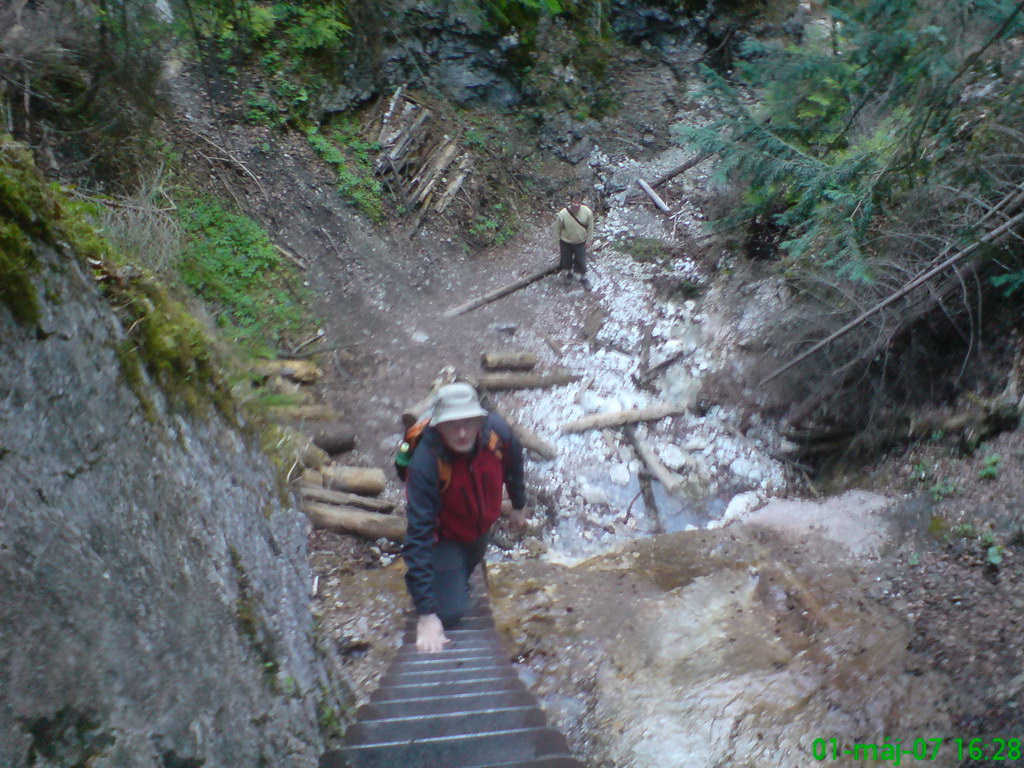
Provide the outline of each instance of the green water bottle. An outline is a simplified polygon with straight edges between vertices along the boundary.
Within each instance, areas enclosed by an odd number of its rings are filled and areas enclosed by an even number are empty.
[[[412,447],[408,441],[403,441],[400,445],[395,458],[395,466],[400,479],[404,480],[413,452]]]

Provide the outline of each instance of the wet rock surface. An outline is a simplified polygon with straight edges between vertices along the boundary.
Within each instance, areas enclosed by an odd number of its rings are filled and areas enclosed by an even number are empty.
[[[541,563],[525,563],[493,569],[495,613],[555,723],[566,731],[577,752],[596,766],[622,766],[799,764],[812,761],[813,740],[835,738],[842,744],[879,743],[894,734],[926,738],[949,733],[956,688],[949,676],[929,669],[927,658],[907,648],[913,633],[909,621],[882,603],[891,588],[881,559],[893,546],[884,518],[889,500],[869,494],[854,494],[818,503],[773,502],[744,520],[718,530],[669,534],[637,541],[568,569]],[[955,765],[953,750],[947,750],[934,764]]]

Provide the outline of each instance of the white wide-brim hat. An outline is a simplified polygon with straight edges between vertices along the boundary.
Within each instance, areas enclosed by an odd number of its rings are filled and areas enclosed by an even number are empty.
[[[487,415],[487,411],[482,408],[476,391],[470,384],[458,382],[440,387],[435,400],[434,409],[430,422],[432,426],[442,423],[464,419],[483,417]]]

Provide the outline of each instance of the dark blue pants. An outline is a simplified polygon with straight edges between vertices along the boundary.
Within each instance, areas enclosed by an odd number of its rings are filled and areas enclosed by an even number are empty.
[[[489,537],[486,535],[476,541],[463,543],[442,539],[435,544],[433,549],[434,589],[438,615],[446,629],[452,628],[469,610],[469,596],[468,579],[472,572],[483,559]]]

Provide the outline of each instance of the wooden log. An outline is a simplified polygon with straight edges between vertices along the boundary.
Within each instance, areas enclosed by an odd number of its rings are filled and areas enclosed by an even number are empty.
[[[461,188],[465,180],[469,175],[472,166],[473,156],[468,154],[463,156],[457,169],[456,174],[448,184],[443,193],[434,206],[437,213],[443,213],[444,211]]]
[[[330,455],[337,455],[355,449],[355,436],[351,428],[344,424],[335,422],[320,425],[313,433],[313,442],[321,449]]]
[[[323,371],[313,362],[308,360],[265,360],[259,362],[254,368],[254,374],[261,376],[270,376],[277,375],[303,383],[313,383],[323,375]]]
[[[493,392],[505,390],[547,388],[565,385],[580,380],[582,376],[575,374],[553,374],[543,375],[528,373],[493,373],[480,376],[478,380],[479,389]]]
[[[378,468],[329,465],[321,468],[324,486],[331,490],[354,493],[365,496],[377,496],[385,489],[386,483],[384,472]]]
[[[441,177],[455,158],[458,151],[457,141],[453,139],[444,149],[437,160],[432,164],[419,188],[411,195],[416,203],[424,201],[433,191]],[[424,202],[424,208],[428,203]]]
[[[558,264],[553,264],[543,269],[525,276],[514,282],[492,291],[478,298],[447,310],[442,316],[449,318],[460,315],[510,294],[560,270]]]
[[[636,181],[637,185],[649,196],[659,210],[667,214],[671,212],[670,208],[668,206],[664,201],[653,189],[647,182],[639,178]]]
[[[491,403],[488,408],[499,415],[508,423],[514,434],[524,447],[546,461],[553,460],[557,455],[557,448],[511,418],[505,410]]]
[[[486,352],[481,354],[481,366],[487,370],[532,370],[538,363],[538,358],[534,353],[525,351],[519,352]]]
[[[306,469],[299,478],[299,483],[306,485],[318,487],[323,487],[323,474],[317,470]]]
[[[453,367],[447,365],[433,381],[431,391],[429,395],[403,411],[401,419],[404,428],[407,429],[420,419],[433,404],[438,390],[441,386],[455,382],[455,371]]]
[[[393,511],[396,505],[394,502],[385,500],[361,496],[354,494],[336,491],[325,488],[320,485],[300,483],[299,490],[302,496],[307,500],[334,505],[349,506],[381,513],[388,513]]]
[[[358,535],[371,539],[386,538],[393,541],[400,542],[404,540],[406,528],[406,519],[398,516],[377,513],[351,507],[337,506],[313,502],[307,502],[301,507],[314,526]]]
[[[648,445],[636,435],[635,428],[631,424],[623,430],[633,447],[636,453],[650,473],[652,477],[660,482],[668,493],[675,493],[682,483],[682,478],[668,470]]]
[[[651,406],[621,411],[592,414],[572,422],[565,423],[561,427],[562,433],[574,433],[593,429],[630,424],[646,421],[653,421],[687,412],[689,407],[666,403],[662,403]]]

